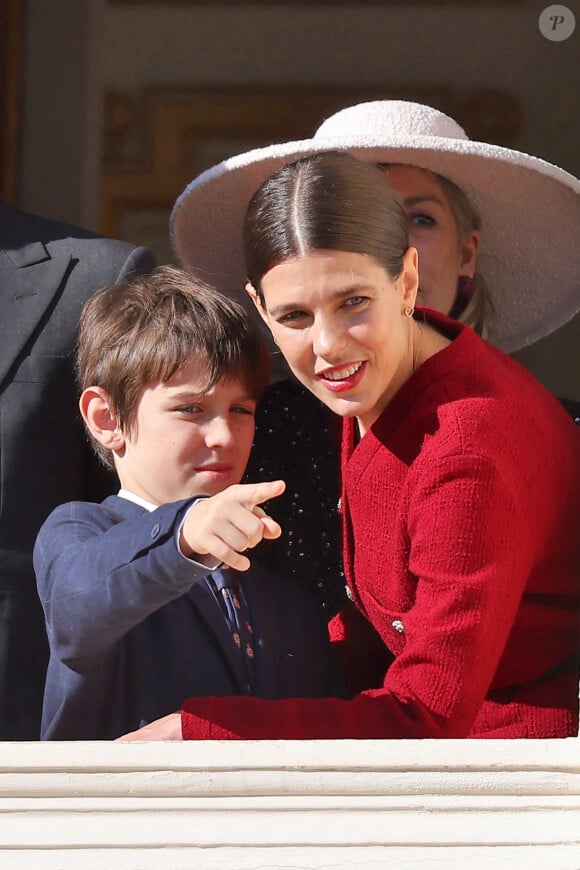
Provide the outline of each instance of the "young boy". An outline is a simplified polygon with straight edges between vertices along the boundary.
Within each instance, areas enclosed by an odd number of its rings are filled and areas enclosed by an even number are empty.
[[[307,591],[250,563],[243,552],[282,531],[259,505],[284,491],[283,481],[240,485],[254,435],[254,409],[269,377],[268,355],[261,335],[240,306],[180,270],[164,266],[145,277],[101,290],[86,304],[81,318],[77,370],[81,389],[80,410],[97,452],[118,474],[121,490],[100,504],[73,502],[57,508],[44,523],[35,544],[34,561],[40,597],[44,608],[51,651],[46,684],[41,735],[43,739],[112,739],[174,710],[189,696],[245,694],[269,698],[337,694],[325,620]]]

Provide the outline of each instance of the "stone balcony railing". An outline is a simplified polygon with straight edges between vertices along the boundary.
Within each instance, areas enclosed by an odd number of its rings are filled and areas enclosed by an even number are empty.
[[[543,741],[287,741],[134,744],[94,743],[0,743],[0,869],[5,870],[198,870],[280,870],[284,868],[328,870],[343,868],[426,870],[580,870],[580,743],[579,739]]]

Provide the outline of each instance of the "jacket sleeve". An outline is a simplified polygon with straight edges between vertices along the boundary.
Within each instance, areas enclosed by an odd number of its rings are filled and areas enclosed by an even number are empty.
[[[430,738],[467,736],[489,688],[514,621],[531,567],[533,546],[526,514],[516,497],[513,479],[507,479],[491,460],[467,455],[443,459],[425,481],[416,481],[409,499],[409,570],[417,577],[416,598],[405,616],[404,635],[398,656],[387,670],[382,687],[364,691],[347,701],[331,699],[294,699],[272,702],[249,698],[220,698],[188,699],[182,710],[182,727],[184,739]],[[331,625],[331,637],[341,637],[341,615]],[[375,627],[389,646],[386,622]]]
[[[41,529],[34,548],[34,563],[39,594],[44,610],[52,651],[63,661],[70,663],[77,659],[98,653],[111,647],[132,628],[168,602],[186,593],[192,585],[207,576],[208,570],[183,557],[177,548],[176,533],[182,519],[193,501],[189,500],[162,506],[152,512],[118,522],[101,505],[73,502],[57,508],[49,517]]]

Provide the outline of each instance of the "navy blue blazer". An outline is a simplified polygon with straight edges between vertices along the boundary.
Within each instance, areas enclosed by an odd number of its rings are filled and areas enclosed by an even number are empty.
[[[191,499],[159,507],[151,513],[127,500],[113,495],[100,504],[70,503],[57,508],[43,525],[36,542],[34,560],[40,598],[44,607],[50,646],[50,656],[44,700],[41,735],[43,739],[112,739],[178,709],[188,696],[247,694],[247,677],[222,611],[205,580],[209,572],[179,554],[175,536]],[[252,569],[238,574],[248,605],[254,633],[255,695],[269,699],[300,696],[315,697],[340,694],[325,618],[311,593],[296,582],[260,569],[252,555]]]

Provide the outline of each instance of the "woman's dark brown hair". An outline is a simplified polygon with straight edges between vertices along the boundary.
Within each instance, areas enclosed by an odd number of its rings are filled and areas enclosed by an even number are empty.
[[[280,262],[322,249],[344,251],[372,256],[384,267],[391,279],[398,277],[402,268],[402,257],[409,245],[406,214],[384,175],[374,164],[362,162],[343,152],[322,152],[287,164],[270,176],[256,192],[249,203],[244,222],[244,245],[248,278],[262,301],[261,280],[268,271]]]

